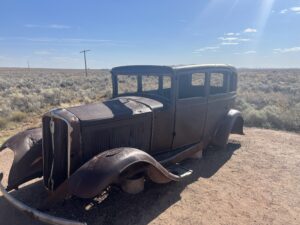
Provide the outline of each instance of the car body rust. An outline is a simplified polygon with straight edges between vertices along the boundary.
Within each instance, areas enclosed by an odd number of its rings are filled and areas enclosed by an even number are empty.
[[[223,148],[226,146],[230,133],[243,134],[243,125],[244,121],[241,113],[233,108],[237,89],[237,73],[234,67],[226,65],[193,65],[176,67],[160,66],[128,66],[116,67],[111,70],[113,89],[113,98],[107,101],[62,109],[54,109],[44,114],[42,121],[42,128],[37,128],[24,131],[12,137],[5,142],[0,149],[10,149],[14,151],[15,156],[9,176],[8,185],[3,196],[8,196],[7,192],[36,177],[43,177],[45,188],[51,193],[43,205],[47,207],[72,195],[82,198],[92,198],[100,194],[110,186],[115,185],[130,193],[135,193],[142,190],[144,180],[150,180],[157,183],[166,183],[172,181],[178,181],[193,171],[186,171],[182,173],[172,169],[175,164],[189,157],[200,156],[204,148],[210,144]],[[33,208],[31,212],[38,220],[46,219]],[[7,197],[10,202],[18,208],[22,208],[17,201]],[[60,224],[58,220],[54,220],[53,224]],[[28,213],[29,209],[25,207],[24,211]]]

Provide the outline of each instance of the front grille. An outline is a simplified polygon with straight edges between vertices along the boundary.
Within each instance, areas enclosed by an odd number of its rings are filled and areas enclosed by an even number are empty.
[[[68,158],[67,160],[68,154],[68,127],[66,123],[62,120],[57,118],[52,118],[49,116],[44,116],[42,121],[43,125],[43,156],[44,166],[43,170],[44,178],[44,183],[46,187],[50,190],[54,190],[67,178],[68,168]],[[52,119],[54,126],[53,143],[52,141],[52,135],[50,129],[50,123]],[[54,143],[54,150],[52,145],[53,145]]]
[[[115,148],[122,147],[131,147],[140,149],[146,151],[150,148],[149,144],[150,144],[151,129],[150,128],[151,118],[143,116],[144,117],[137,118],[136,116],[135,120],[128,120],[121,122],[120,121],[112,122],[105,125],[104,124],[86,127],[82,127],[81,132],[83,147],[83,162],[87,161],[96,155],[104,151]]]

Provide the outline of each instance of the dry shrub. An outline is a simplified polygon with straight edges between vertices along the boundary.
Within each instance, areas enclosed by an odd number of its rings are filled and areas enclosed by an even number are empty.
[[[254,70],[244,69],[239,71],[239,84],[238,97],[236,103],[236,107],[241,110],[244,116],[246,125],[260,127],[286,130],[300,132],[300,70],[296,69],[279,69],[275,70],[267,69]]]
[[[9,118],[14,112],[43,114],[48,108],[58,107],[62,104],[72,105],[79,102],[83,103],[87,103],[104,100],[111,97],[112,84],[111,83],[110,74],[108,70],[89,70],[89,76],[85,78],[83,70],[33,69],[29,71],[25,69],[0,68],[0,118]],[[300,132],[300,69],[240,69],[239,72],[238,92],[236,104],[236,108],[242,111],[247,126],[251,126],[280,129]],[[124,86],[124,91],[134,88],[131,79],[121,81]],[[7,125],[6,119],[1,123]],[[16,116],[17,121],[23,118]]]
[[[0,118],[0,129],[2,129],[6,128],[6,127],[8,123],[8,121],[6,119]]]
[[[15,122],[19,122],[23,121],[26,117],[26,113],[20,112],[21,111],[17,111],[15,112],[14,112],[11,114],[10,121]]]

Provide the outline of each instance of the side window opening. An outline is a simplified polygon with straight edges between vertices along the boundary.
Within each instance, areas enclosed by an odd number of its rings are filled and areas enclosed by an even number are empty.
[[[153,91],[157,91],[159,88],[159,78],[158,76],[154,76],[151,75],[147,76],[142,76],[142,91],[144,92]]]
[[[195,73],[193,74],[192,75],[192,86],[200,86],[204,87],[205,83],[205,73]]]
[[[179,98],[181,99],[195,97],[205,97],[205,73],[195,73],[191,74],[184,75],[179,76]]]
[[[227,78],[226,74],[222,73],[211,73],[210,76],[210,95],[214,95],[224,93],[226,93],[227,89]]]
[[[236,91],[237,89],[237,75],[234,73],[233,72],[230,76],[230,80],[229,91],[232,92]]]
[[[136,93],[138,90],[138,85],[137,76],[135,75],[119,75],[117,76],[118,88],[118,94]]]
[[[167,89],[171,88],[171,77],[169,76],[163,76],[163,89]]]
[[[171,77],[169,76],[163,76],[162,79],[162,86],[161,95],[165,97],[166,98],[170,99],[171,97]]]

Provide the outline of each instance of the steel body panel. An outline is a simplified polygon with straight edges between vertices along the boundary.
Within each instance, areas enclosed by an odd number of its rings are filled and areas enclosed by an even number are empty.
[[[10,138],[1,146],[0,151],[1,151],[7,148],[14,152],[14,158],[13,163],[10,170],[7,190],[18,188],[18,186],[32,179],[43,176],[42,169],[43,162],[42,153],[42,128],[34,128],[21,132]]]
[[[224,148],[227,144],[230,133],[238,134],[242,135],[244,134],[243,130],[244,120],[241,114],[242,113],[237,110],[231,109],[223,119],[214,136],[212,142],[212,144],[222,148]]]
[[[234,104],[235,99],[235,95],[233,92],[232,94],[228,93],[226,94],[222,94],[211,96],[208,98],[207,111],[207,116],[205,128],[204,134],[205,132],[205,138],[207,143],[211,140],[215,133],[218,128],[233,104]]]
[[[105,151],[95,156],[78,169],[75,173],[59,187],[49,200],[52,201],[58,200],[57,197],[62,198],[67,195],[70,194],[83,198],[91,198],[97,195],[108,186],[112,184],[119,184],[122,180],[135,174],[135,173],[143,171],[153,181],[159,183],[165,183],[174,180],[174,181],[179,180],[179,177],[167,171],[164,167],[148,154],[138,149],[130,148],[118,148]],[[134,166],[134,170],[129,170]],[[137,164],[139,168],[135,167]]]
[[[68,178],[73,171],[74,171],[81,165],[82,155],[83,154],[81,146],[80,130],[80,126],[78,118],[72,113],[65,109],[55,109],[43,115],[43,121],[43,165],[44,183],[46,187],[50,190],[55,189],[64,179]],[[54,123],[54,131],[55,132],[51,133],[50,123],[52,120]],[[53,175],[54,172],[57,175]],[[62,162],[67,162],[65,164]]]
[[[86,127],[82,127],[81,132],[82,140],[83,156],[83,160],[86,161],[103,151],[108,150],[113,148],[130,146],[133,147],[138,148],[146,152],[149,152],[150,148],[151,133],[152,119],[152,113],[145,113],[134,117],[134,119],[128,120],[119,120],[114,122]]]
[[[198,142],[200,142],[203,137],[203,130],[205,126],[206,111],[207,105],[207,98],[196,97],[194,98],[181,99],[177,100],[176,109],[175,131],[175,135],[172,148],[174,149]]]
[[[132,116],[140,114],[145,113],[151,112],[151,110],[143,104],[131,100],[126,98],[117,98],[115,99],[107,100],[107,101],[100,103],[89,104],[81,106],[73,107],[68,108],[67,110],[76,116],[80,120],[81,126],[87,126],[96,124],[97,122],[101,123],[123,119],[128,119],[132,118]]]
[[[172,74],[173,72],[173,71],[172,67],[166,66],[148,65],[137,65],[135,66],[126,66],[114,67],[111,71],[111,72],[113,75],[120,74],[124,75],[139,74],[146,74],[144,73],[151,74],[159,75]]]
[[[138,148],[150,152],[152,124],[152,109],[148,106],[135,100],[127,98],[117,98],[101,103],[85,105],[80,107],[73,107],[62,110],[55,110],[63,120],[56,117],[54,120],[56,126],[54,139],[56,150],[53,152],[50,141],[51,137],[49,124],[52,117],[51,113],[46,114],[43,119],[44,139],[44,181],[49,190],[55,190],[69,175],[66,161],[71,160],[70,165],[70,172],[72,173],[84,163],[99,153],[109,149],[120,147],[125,147],[129,146]],[[148,104],[156,109],[161,108],[163,105],[156,101],[149,99]],[[68,127],[72,127],[72,132],[69,134],[70,138],[66,135]],[[53,188],[48,182],[53,179],[50,183],[54,183]],[[65,142],[71,140],[71,146]],[[71,123],[67,128],[65,123]],[[68,146],[72,149],[67,150]]]
[[[243,118],[238,110],[231,110],[236,96],[236,90],[231,90],[229,86],[229,79],[230,73],[236,75],[236,71],[233,67],[225,65],[194,65],[173,67],[161,66],[133,66],[119,67],[112,69],[112,78],[115,98],[104,102],[65,109],[57,109],[45,114],[43,118],[43,129],[32,130],[18,134],[7,141],[0,149],[5,147],[10,148],[15,152],[14,164],[10,173],[10,180],[8,188],[16,188],[23,182],[40,175],[43,168],[44,184],[52,193],[45,204],[60,200],[69,195],[74,195],[84,198],[90,198],[97,195],[108,186],[116,184],[120,185],[126,179],[141,172],[152,181],[159,183],[179,180],[180,177],[170,172],[164,167],[170,163],[176,163],[200,152],[210,143],[220,146],[226,145],[230,131],[234,133],[243,134]],[[151,97],[151,93],[118,96],[116,80],[117,74],[127,75],[136,74],[147,74],[160,76],[158,85],[162,88],[162,76],[171,76],[171,89],[169,98],[159,97]],[[179,99],[178,95],[179,87],[179,76],[196,72],[205,73],[204,96]],[[224,73],[226,78],[226,93],[214,94],[210,93],[209,84],[210,72]],[[37,219],[45,219],[44,215],[25,207],[11,197],[5,197],[16,207],[33,214]],[[43,158],[43,167],[41,163]]]
[[[168,101],[159,101],[144,97],[138,96],[127,96],[121,98],[128,98],[139,102],[146,105],[151,109],[153,113],[152,118],[152,129],[151,148],[150,153],[154,154],[165,151],[169,151],[172,147],[173,136],[174,116],[174,109],[173,105]]]

